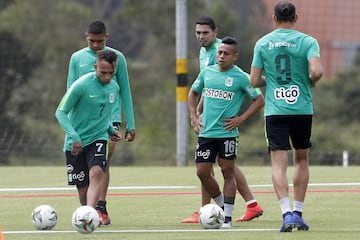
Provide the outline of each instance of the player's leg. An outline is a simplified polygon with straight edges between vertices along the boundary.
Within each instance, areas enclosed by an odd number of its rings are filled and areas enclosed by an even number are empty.
[[[89,179],[90,181],[89,186],[87,192],[87,205],[92,207],[95,208],[98,201],[103,184],[104,174],[104,170],[99,166],[94,166],[90,167],[89,174]]]
[[[235,165],[234,160],[224,159],[220,157],[219,156],[218,161],[224,180],[223,190],[224,200],[224,210],[225,220],[223,225],[222,228],[231,228],[232,226],[232,214],[234,207],[235,198],[236,192],[236,184],[234,176],[234,169]]]
[[[288,158],[288,154],[286,150],[278,150],[274,151],[271,151],[272,175],[273,186],[279,202],[283,217],[283,223],[280,229],[280,232],[291,232],[293,228],[293,216],[292,211],[290,205],[289,192],[288,182],[286,173],[287,169]]]
[[[241,170],[238,166],[235,166],[234,171],[237,188],[238,191],[246,203],[246,210],[244,215],[236,220],[237,222],[248,221],[260,216],[263,214],[263,209],[260,205],[256,200],[252,192],[249,187],[245,176]]]
[[[211,197],[208,193],[202,183],[201,186],[201,206],[203,206],[210,203],[211,201]],[[183,219],[181,222],[182,223],[199,223],[198,216],[199,218],[199,211],[197,210],[192,213],[191,217]],[[214,170],[212,167],[211,172],[211,173],[214,177]]]
[[[230,137],[232,138],[220,139],[216,141],[217,145],[218,154],[217,161],[218,159],[218,164],[221,169],[222,174],[224,179],[223,191],[224,199],[224,210],[225,220],[222,228],[232,228],[232,214],[234,207],[235,197],[236,193],[235,168],[235,162],[237,150],[237,144],[238,140],[237,137]]]
[[[109,169],[111,164],[111,158],[115,149],[115,146],[116,142],[109,140],[109,148],[108,157],[105,170],[104,173],[104,181],[103,181],[101,190],[98,202],[97,203],[95,208],[101,215],[101,223],[102,225],[106,225],[110,224],[110,218],[107,210],[106,203],[107,205],[106,197],[110,179],[110,173]]]
[[[87,162],[89,170],[89,186],[87,194],[87,205],[95,208],[100,196],[101,192],[103,188],[105,176],[106,162],[107,157],[106,154],[108,142],[104,140],[98,140],[83,149],[87,154]],[[101,223],[101,214],[99,214],[100,220]]]
[[[79,200],[81,205],[86,205],[87,203],[87,191],[89,183],[88,172],[88,168],[86,159],[86,155],[84,151],[80,153],[81,154],[76,156],[71,154],[71,151],[66,151],[65,154],[66,159],[67,173],[68,185],[76,185],[77,190],[78,192]]]
[[[293,179],[294,189],[294,197],[293,216],[295,227],[299,230],[308,230],[309,226],[304,220],[302,215],[303,211],[304,202],[307,188],[309,180],[309,167],[308,163],[309,149],[295,149],[294,152],[294,175]]]
[[[289,140],[290,129],[289,118],[286,116],[266,116],[266,130],[267,142],[269,147],[271,159],[272,171],[272,181],[274,189],[278,199],[283,218],[282,224],[279,232],[288,232],[292,231],[294,225],[293,220],[293,215],[290,207],[289,192],[288,194],[289,189],[287,177],[288,156],[288,152],[291,148]]]
[[[293,183],[294,187],[294,195],[293,216],[295,227],[299,230],[308,230],[309,226],[304,220],[302,215],[305,197],[309,180],[309,149],[311,145],[310,141],[312,124],[312,115],[301,115],[293,117],[293,124],[290,132],[290,136],[294,147],[293,153],[294,169]]]
[[[103,225],[107,225],[110,224],[110,218],[107,210],[106,203],[107,205],[106,197],[108,189],[110,178],[110,173],[109,169],[111,164],[111,160],[114,152],[115,150],[116,142],[114,141],[109,140],[109,145],[107,162],[105,170],[103,187],[100,194],[99,200],[96,205],[96,210],[101,213],[101,220]],[[113,122],[113,126],[116,130],[120,130],[121,126],[121,122]]]

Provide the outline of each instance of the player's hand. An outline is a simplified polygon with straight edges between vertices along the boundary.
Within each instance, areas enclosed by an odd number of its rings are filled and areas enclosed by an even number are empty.
[[[71,154],[75,156],[79,155],[82,151],[82,142],[74,142],[72,145],[72,147]]]
[[[191,119],[191,126],[192,126],[195,133],[198,134],[200,133],[202,126],[203,128],[202,120],[201,116],[197,116],[192,118]]]
[[[121,134],[118,130],[114,130],[113,134],[114,135],[110,137],[110,140],[116,142],[121,140],[122,139],[122,135]]]
[[[135,129],[130,130],[126,129],[125,136],[125,140],[128,142],[130,142],[134,140],[135,138],[136,133]]]
[[[237,116],[232,118],[227,118],[223,119],[224,122],[223,127],[225,130],[230,131],[231,131],[240,126],[244,121],[241,117]]]

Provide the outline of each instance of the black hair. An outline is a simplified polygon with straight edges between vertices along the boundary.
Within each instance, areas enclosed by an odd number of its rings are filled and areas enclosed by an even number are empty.
[[[114,51],[108,50],[100,50],[96,52],[97,61],[104,60],[109,63],[112,64],[116,63],[117,59],[117,55]]]
[[[87,33],[94,34],[106,34],[106,28],[105,24],[101,21],[93,21],[95,22],[91,22],[88,27]]]
[[[223,38],[221,43],[232,45],[237,45],[238,43],[236,39],[232,37],[226,36],[228,37],[225,37]]]
[[[215,30],[216,29],[216,25],[214,19],[212,17],[208,16],[201,16],[196,22],[196,24],[203,25],[209,25],[212,30]]]
[[[288,1],[282,1],[278,3],[277,3],[274,8],[274,14],[279,22],[294,22],[295,20],[296,12],[295,5]]]

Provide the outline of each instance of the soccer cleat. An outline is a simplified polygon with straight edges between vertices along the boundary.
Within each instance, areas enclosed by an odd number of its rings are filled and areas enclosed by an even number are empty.
[[[230,220],[229,222],[225,223],[224,222],[221,226],[222,229],[228,229],[232,228],[232,224]]]
[[[300,230],[298,231],[303,230],[307,231],[309,230],[309,226],[304,220],[301,216],[295,213],[293,214],[294,230]]]
[[[258,204],[256,206],[252,207],[247,207],[246,210],[245,214],[241,217],[236,219],[236,222],[239,222],[250,221],[255,218],[260,217],[262,214],[263,216],[263,211],[262,207]]]
[[[102,223],[100,224],[105,225],[109,225],[110,223],[110,219],[108,213],[102,213]]]
[[[293,214],[290,212],[288,212],[284,214],[283,221],[281,228],[280,227],[280,232],[291,232],[293,231],[294,223],[293,218]]]
[[[198,221],[199,216],[199,212],[197,211],[195,211],[190,218],[186,218],[181,221],[181,223],[199,223],[199,219]]]
[[[99,219],[99,225],[102,225],[103,220],[102,219],[102,214],[100,210],[98,209],[95,211],[98,213]]]
[[[110,223],[110,219],[108,213],[105,213],[99,209],[96,210],[99,216],[100,224],[101,225],[109,225]]]

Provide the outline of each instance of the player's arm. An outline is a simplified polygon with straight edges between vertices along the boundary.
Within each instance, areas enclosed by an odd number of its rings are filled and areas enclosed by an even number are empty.
[[[195,133],[198,134],[199,134],[200,131],[202,126],[201,119],[199,115],[197,110],[198,102],[198,98],[199,94],[195,91],[192,89],[190,89],[188,95],[188,106],[190,117],[190,121]]]
[[[250,82],[253,87],[262,87],[266,85],[266,82],[264,77],[263,76],[263,69],[255,67],[251,67],[250,78]]]
[[[74,144],[76,142],[81,142],[81,138],[80,137],[72,125],[70,120],[68,116],[68,114],[73,107],[76,103],[78,99],[78,95],[76,91],[72,91],[73,89],[74,88],[70,88],[63,97],[59,104],[55,113],[55,117],[56,117],[60,125],[67,135],[68,134],[72,139]]]
[[[322,77],[323,73],[323,68],[320,57],[313,57],[315,58],[311,58],[308,60],[309,64],[309,69],[310,77],[309,75],[311,82],[312,86],[315,87],[316,82]]]
[[[73,83],[78,78],[77,69],[76,59],[74,55],[72,55],[69,62],[68,72],[67,79],[67,89],[71,88],[70,87]]]
[[[241,124],[254,115],[259,112],[264,105],[265,104],[263,94],[261,94],[256,97],[252,99],[254,101],[252,103],[246,111],[239,116],[237,116],[233,118],[224,119],[225,124],[224,125],[224,129],[230,131],[231,131],[235,128],[240,126]],[[258,89],[259,91],[261,90],[259,89]]]
[[[130,84],[128,74],[126,60],[124,56],[119,54],[118,59],[118,65],[117,69],[116,78],[118,79],[118,83],[120,87],[120,97],[122,105],[124,109],[125,116],[127,123],[125,137],[127,141],[131,141],[135,139],[136,132],[135,131],[135,121],[133,107],[132,97]]]

